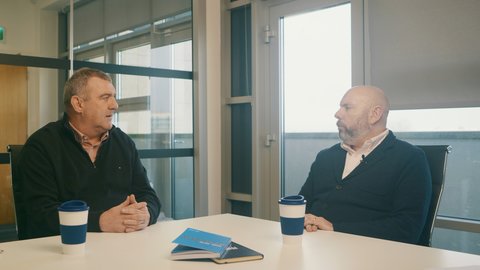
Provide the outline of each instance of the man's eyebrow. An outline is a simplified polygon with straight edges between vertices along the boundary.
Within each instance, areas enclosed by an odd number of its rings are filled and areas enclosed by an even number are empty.
[[[102,95],[101,93],[99,97],[106,97],[115,96],[115,94],[111,93],[102,93]]]

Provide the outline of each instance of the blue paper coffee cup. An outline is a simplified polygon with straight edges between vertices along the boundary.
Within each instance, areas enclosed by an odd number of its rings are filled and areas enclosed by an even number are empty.
[[[279,206],[281,230],[283,237],[283,242],[287,244],[297,244],[301,243],[304,227],[304,222],[306,205],[306,201],[302,195],[294,195],[281,198],[278,202]]]
[[[60,230],[62,245],[63,254],[84,254],[88,220],[88,212],[89,208],[85,202],[80,200],[72,200],[62,203],[58,208],[60,224]]]

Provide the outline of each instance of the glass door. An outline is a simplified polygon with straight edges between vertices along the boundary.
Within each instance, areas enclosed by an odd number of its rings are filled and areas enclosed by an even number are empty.
[[[335,114],[342,96],[352,85],[352,15],[350,2],[340,1],[310,1],[304,0],[291,2],[270,8],[270,28],[277,38],[271,40],[270,49],[271,84],[274,103],[272,107],[272,122],[279,126],[272,128],[279,133],[279,143],[275,145],[278,157],[274,159],[278,166],[272,166],[271,174],[273,179],[279,179],[278,187],[280,192],[280,196],[297,194],[306,179],[311,165],[319,151],[338,142]]]

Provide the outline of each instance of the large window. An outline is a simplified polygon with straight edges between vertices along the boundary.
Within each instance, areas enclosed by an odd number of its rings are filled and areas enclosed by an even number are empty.
[[[302,155],[302,149],[295,147],[291,147],[289,138],[294,134],[305,134],[332,131],[336,130],[334,114],[338,108],[339,102],[345,91],[351,87],[351,19],[350,3],[337,6],[285,17],[281,20],[282,30],[281,35],[283,43],[281,55],[283,59],[282,63],[283,99],[283,130],[282,195],[297,194],[305,180],[308,165],[302,167],[300,163],[309,164],[314,160],[315,155]]]
[[[452,146],[452,151],[448,157],[445,181],[445,187],[438,214],[442,216],[480,221],[480,209],[476,207],[480,202],[476,191],[480,190],[480,182],[477,181],[480,170],[478,154],[480,150],[480,122],[473,120],[475,115],[480,115],[480,108],[449,108],[443,109],[399,110],[391,111],[389,118],[389,126],[399,138],[406,140],[413,144],[423,145],[428,144],[443,144]],[[480,254],[480,234],[437,228],[435,228],[432,240],[432,246],[448,249]]]
[[[479,188],[477,181],[479,172],[478,155],[480,144],[480,124],[474,118],[480,114],[479,104],[478,77],[472,64],[479,56],[478,35],[472,34],[478,27],[478,2],[449,0],[441,1],[430,0],[414,1],[377,0],[367,1],[301,0],[283,1],[267,0],[253,5],[254,29],[260,29],[254,52],[255,72],[253,78],[255,105],[253,112],[254,124],[254,161],[253,175],[259,179],[255,187],[264,188],[262,196],[257,202],[270,204],[262,208],[264,215],[275,220],[278,196],[298,193],[318,152],[339,142],[334,116],[342,96],[352,85],[373,84],[385,90],[390,99],[392,107],[388,125],[398,137],[414,144],[448,144],[454,148],[448,159],[445,189],[440,206],[439,221],[433,235],[433,246],[479,254],[479,235],[468,231],[478,231],[479,215],[475,193]],[[451,20],[437,18],[456,18]]]
[[[480,122],[475,120],[476,116],[480,115],[480,108],[449,108],[406,110],[394,110],[390,112],[388,126],[399,138],[414,144],[423,145],[442,144],[451,145],[453,150],[448,157],[445,187],[440,206],[439,215],[443,216],[477,221],[480,220],[480,209],[473,207],[480,203],[476,191],[480,189],[480,184],[477,180],[480,172],[478,153],[480,152]],[[330,94],[335,100],[329,100],[328,93],[314,100],[318,104],[318,110],[322,110],[322,99],[332,103],[324,106],[331,109],[329,113],[305,114],[303,118],[297,118],[293,125],[288,125],[288,117],[285,121],[285,194],[296,194],[306,178],[311,164],[318,151],[339,142],[334,122],[329,124],[322,124],[328,120],[334,121],[333,114],[337,108],[331,108],[332,104],[338,108],[338,103],[344,93],[344,88],[338,97],[335,92]],[[473,253],[480,254],[480,234],[439,228],[435,228],[432,245],[436,247]],[[299,114],[302,109],[293,109],[292,112]],[[294,93],[299,93],[298,87],[294,87]],[[287,104],[284,112],[289,112]],[[304,101],[305,107],[310,102]],[[284,102],[288,103],[288,95]],[[309,95],[303,94],[304,99]],[[305,125],[304,129],[299,127]]]
[[[151,15],[157,14],[158,18],[143,25],[125,25],[124,22],[113,25],[118,18],[111,13],[94,13],[90,19],[119,32],[112,32],[105,36],[82,28],[78,38],[87,42],[75,46],[75,57],[80,60],[107,64],[93,67],[104,68],[112,75],[117,92],[118,109],[115,115],[114,124],[128,134],[135,142],[152,185],[158,194],[162,204],[162,212],[160,218],[171,218],[178,219],[194,217],[193,124],[192,45],[191,8],[190,1],[171,1],[152,1],[154,10],[149,12],[150,5],[143,7],[148,2],[142,2],[135,8],[138,13],[145,12]],[[79,7],[76,15],[81,17],[88,8],[99,7],[109,4],[103,0],[96,0]],[[118,6],[112,8],[120,14],[124,14],[126,21],[134,20],[122,12],[130,7],[126,1],[120,1]],[[88,41],[88,36],[96,37],[93,41]],[[139,22],[146,20],[138,15]]]
[[[140,76],[117,74],[116,79],[117,99],[119,103],[119,109],[115,117],[117,125],[129,134],[151,134],[151,116],[149,96],[151,95],[151,78],[144,76]],[[150,44],[135,47],[115,50],[116,56],[116,63],[120,65],[139,66],[149,67],[151,62],[150,55]],[[138,105],[135,107],[131,105]]]

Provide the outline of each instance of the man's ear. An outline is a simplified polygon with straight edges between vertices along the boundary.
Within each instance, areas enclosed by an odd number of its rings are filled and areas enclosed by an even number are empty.
[[[82,113],[83,111],[83,99],[78,96],[74,95],[75,96],[72,96],[70,101],[73,109],[74,109],[74,111],[78,113]]]
[[[377,123],[382,118],[384,111],[382,107],[377,105],[378,106],[375,106],[371,109],[369,118],[370,124],[371,125],[373,125]]]

